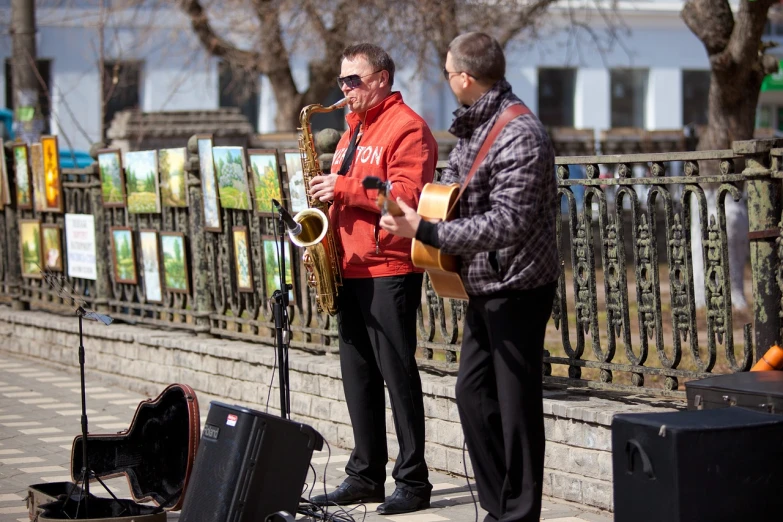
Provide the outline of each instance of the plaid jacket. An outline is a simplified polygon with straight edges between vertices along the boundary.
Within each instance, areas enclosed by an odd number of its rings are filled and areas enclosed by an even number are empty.
[[[505,291],[532,289],[556,280],[560,272],[556,239],[555,219],[559,209],[554,164],[554,150],[546,131],[536,116],[531,113],[514,118],[501,132],[460,199],[459,218],[438,224],[437,231],[438,242],[443,253],[460,255],[462,260],[461,275],[469,295],[483,296]],[[450,131],[459,139],[441,176],[441,183],[460,183],[467,175],[480,148],[500,113],[511,104],[523,103],[512,93],[510,84],[503,79],[471,106],[458,109]]]

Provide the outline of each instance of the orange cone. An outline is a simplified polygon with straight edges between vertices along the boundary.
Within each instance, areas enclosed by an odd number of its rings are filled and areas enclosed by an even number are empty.
[[[751,369],[751,371],[766,371],[779,370],[783,369],[783,349],[777,345],[773,345]]]

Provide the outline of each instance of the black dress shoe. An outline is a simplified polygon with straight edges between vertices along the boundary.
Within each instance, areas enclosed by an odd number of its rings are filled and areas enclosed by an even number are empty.
[[[408,491],[397,488],[394,492],[384,503],[378,506],[377,511],[379,514],[386,515],[401,514],[430,508],[430,499],[419,497]]]
[[[345,482],[343,482],[337,489],[325,495],[317,495],[309,500],[318,505],[345,505],[361,503],[370,503],[383,502],[384,498],[384,491],[373,491],[361,490]]]

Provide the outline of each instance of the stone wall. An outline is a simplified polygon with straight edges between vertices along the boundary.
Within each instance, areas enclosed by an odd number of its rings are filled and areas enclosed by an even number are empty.
[[[87,380],[99,378],[154,397],[167,385],[175,382],[189,384],[198,394],[203,420],[212,399],[262,410],[279,415],[279,391],[277,374],[273,374],[275,350],[269,346],[115,323],[109,326],[85,320],[84,335]],[[685,406],[676,400],[657,400],[641,397],[623,397],[622,402],[594,392],[547,388],[544,407],[547,442],[544,491],[546,495],[606,510],[612,510],[611,420],[615,413],[639,411],[664,411]],[[340,378],[339,360],[333,355],[319,355],[292,350],[289,357],[292,418],[316,428],[332,446],[352,448],[353,436]],[[3,305],[0,309],[0,351],[78,371],[78,319],[31,311],[17,311]],[[426,459],[431,468],[463,476],[463,438],[454,396],[455,376],[422,373],[427,438]],[[389,454],[394,457],[398,452],[390,412],[387,408],[387,430],[389,434]],[[472,476],[472,469],[467,462],[468,473]]]

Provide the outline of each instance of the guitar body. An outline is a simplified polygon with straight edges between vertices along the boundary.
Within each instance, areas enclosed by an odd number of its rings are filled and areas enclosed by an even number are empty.
[[[469,299],[459,273],[459,257],[445,254],[438,249],[413,239],[411,253],[412,261],[415,266],[426,270],[434,290],[439,297],[467,300]],[[460,188],[459,184],[443,185],[428,183],[424,186],[421,194],[417,212],[425,220],[434,222],[447,221],[456,217],[456,207],[450,216],[449,211],[458,197]]]

